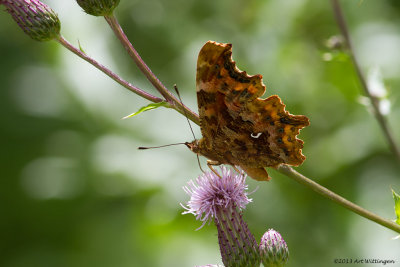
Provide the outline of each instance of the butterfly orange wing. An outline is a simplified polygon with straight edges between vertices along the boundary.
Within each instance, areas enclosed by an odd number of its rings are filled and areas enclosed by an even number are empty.
[[[261,75],[250,76],[238,69],[232,59],[232,44],[223,44],[210,41],[203,46],[198,56],[196,84],[201,130],[203,137],[199,142],[200,146],[200,153],[209,158],[223,164],[239,165],[251,176],[259,180],[265,180],[269,178],[264,167],[275,167],[282,163],[298,166],[306,159],[301,152],[303,141],[296,138],[300,130],[309,124],[308,117],[301,115],[293,115],[285,110],[285,106],[278,96],[274,95],[264,99],[259,98],[264,94],[265,90]]]

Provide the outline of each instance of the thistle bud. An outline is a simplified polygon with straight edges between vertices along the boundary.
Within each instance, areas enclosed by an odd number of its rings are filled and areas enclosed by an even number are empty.
[[[287,262],[289,255],[288,247],[280,234],[276,230],[270,229],[262,236],[259,248],[261,256],[261,260],[264,266],[269,267],[283,267]]]
[[[118,5],[120,1],[121,0],[76,0],[79,6],[88,14],[95,16],[106,16],[111,15],[113,11]]]
[[[43,3],[38,0],[1,0],[0,5],[4,5],[6,8],[6,10],[13,18],[26,34],[30,36],[33,39],[39,41],[47,41],[59,38],[60,32],[61,24],[57,15],[52,9]]]

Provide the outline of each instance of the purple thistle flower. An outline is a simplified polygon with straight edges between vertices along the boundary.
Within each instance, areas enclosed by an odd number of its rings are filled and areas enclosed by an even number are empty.
[[[214,217],[218,220],[217,211],[220,208],[231,209],[235,207],[241,210],[252,200],[247,197],[247,193],[248,187],[245,183],[246,175],[242,173],[238,175],[225,167],[221,167],[221,178],[217,176],[213,171],[206,172],[197,178],[195,182],[189,181],[188,186],[183,187],[184,191],[191,196],[191,198],[186,207],[182,205],[186,210],[183,214],[187,214],[190,213],[196,216],[197,220],[203,221],[203,223],[197,230],[203,227],[207,222],[211,222]]]
[[[247,224],[243,220],[241,212],[250,201],[252,200],[248,198],[247,187],[245,183],[246,175],[242,172],[237,174],[224,167],[220,167],[220,176],[213,172],[206,172],[197,178],[195,182],[190,181],[184,189],[191,197],[186,207],[182,205],[186,210],[183,214],[191,213],[196,216],[196,219],[204,222],[198,229],[202,228],[207,222],[214,221],[218,231],[218,235],[219,245],[223,263],[226,267],[235,266],[259,266],[261,261],[257,243],[248,228]]]
[[[55,39],[59,39],[61,24],[56,13],[49,7],[43,3],[38,0],[0,0],[0,5],[4,5],[6,7],[6,11],[10,14],[24,32],[28,35],[33,39],[39,41],[46,41]]]

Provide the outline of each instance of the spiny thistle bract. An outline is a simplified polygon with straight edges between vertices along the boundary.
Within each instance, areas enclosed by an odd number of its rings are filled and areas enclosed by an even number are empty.
[[[280,267],[284,266],[287,262],[289,255],[288,247],[286,243],[280,234],[280,233],[270,228],[263,236],[260,243],[260,248],[259,248],[263,265],[266,267]]]
[[[23,31],[33,39],[39,41],[47,41],[59,38],[61,25],[60,21],[57,15],[50,7],[43,3],[37,0],[0,0],[0,5],[4,5],[6,7],[6,11],[10,14],[20,27]]]
[[[118,6],[120,0],[76,0],[76,1],[81,8],[87,13],[94,16],[107,16],[112,14],[114,9]]]

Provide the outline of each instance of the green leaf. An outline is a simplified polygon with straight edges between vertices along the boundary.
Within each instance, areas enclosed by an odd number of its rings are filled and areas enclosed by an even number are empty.
[[[396,218],[395,222],[400,225],[400,195],[398,194],[392,189],[393,196],[395,203],[395,211],[397,219]]]
[[[136,112],[126,116],[121,119],[126,119],[137,115],[143,112],[147,111],[161,107],[168,107],[168,106],[167,102],[163,101],[162,102],[156,103],[151,103],[146,106],[142,107]]]
[[[78,39],[79,49],[82,53],[86,54],[86,53],[81,45],[79,40]]]

